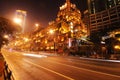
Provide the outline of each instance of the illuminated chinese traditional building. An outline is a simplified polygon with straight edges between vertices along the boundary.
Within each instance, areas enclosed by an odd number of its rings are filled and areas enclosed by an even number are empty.
[[[77,9],[76,5],[71,3],[70,0],[66,0],[65,4],[63,5],[59,8],[59,12],[58,12],[56,20],[50,22],[48,27],[51,29],[53,29],[55,33],[54,32],[55,36],[54,34],[55,39],[54,39],[57,47],[58,46],[69,46],[67,47],[75,46],[77,43],[77,41],[79,45],[80,40],[86,40],[87,35],[88,37],[87,30],[87,29],[84,24],[81,18],[81,13],[79,9]]]
[[[87,30],[81,18],[81,13],[79,9],[77,9],[76,5],[71,3],[70,0],[66,0],[65,4],[60,7],[58,12],[57,17],[56,19],[48,23],[50,24],[46,27],[46,28],[35,34],[34,38],[32,39],[34,40],[33,43],[38,43],[38,41],[40,41],[39,44],[39,48],[42,50],[52,50],[56,51],[60,49],[60,48],[64,48],[65,47],[70,48],[70,47],[79,45],[80,41],[82,40],[86,40],[87,34]]]

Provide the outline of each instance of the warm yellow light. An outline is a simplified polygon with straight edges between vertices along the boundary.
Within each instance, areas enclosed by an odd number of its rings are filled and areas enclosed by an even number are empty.
[[[36,23],[35,26],[38,27],[39,25],[40,24]]]
[[[73,30],[71,30],[71,33],[73,33]]]
[[[47,51],[49,48],[50,47],[46,47]]]
[[[24,38],[24,41],[27,42],[30,40],[28,38]]]
[[[38,42],[41,42],[39,39]]]
[[[46,45],[48,42],[46,39],[45,41]]]
[[[43,48],[44,47],[40,47],[41,51]]]
[[[70,28],[73,29],[73,26],[71,24]]]
[[[64,37],[60,40],[63,41],[64,41]]]
[[[52,34],[55,32],[52,30],[48,31]]]
[[[120,49],[120,45],[115,45],[114,48],[116,49]]]
[[[120,41],[120,38],[116,39],[119,41]]]
[[[22,20],[19,18],[14,18],[14,22],[18,24],[21,24]]]
[[[15,45],[17,45],[17,42],[15,42]]]
[[[75,32],[79,31],[77,30],[79,29],[75,29]]]
[[[51,49],[54,49],[54,46],[51,46]]]
[[[4,38],[8,39],[10,37],[8,35],[4,35]]]

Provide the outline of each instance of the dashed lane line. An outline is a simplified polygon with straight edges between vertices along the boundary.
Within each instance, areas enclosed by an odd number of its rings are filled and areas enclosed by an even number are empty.
[[[44,67],[31,62],[27,60],[24,61],[33,65],[46,70],[56,74],[65,78],[69,80],[76,80],[72,78],[64,75],[55,71],[52,70]]]

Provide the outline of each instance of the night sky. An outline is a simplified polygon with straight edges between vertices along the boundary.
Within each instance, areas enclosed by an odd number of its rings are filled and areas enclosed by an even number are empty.
[[[55,19],[57,15],[58,10],[59,12],[59,7],[64,4],[66,0],[0,0],[0,17],[3,16],[1,17],[5,17],[9,19],[13,19],[15,15],[15,10],[19,9],[24,10],[28,11],[27,12],[27,20],[26,24],[27,26],[31,26],[31,27],[37,22],[41,24],[41,26],[47,27],[45,26],[47,26],[49,21],[55,20]],[[77,8],[82,12],[87,9],[87,4],[86,0],[71,0],[72,3],[76,4]]]

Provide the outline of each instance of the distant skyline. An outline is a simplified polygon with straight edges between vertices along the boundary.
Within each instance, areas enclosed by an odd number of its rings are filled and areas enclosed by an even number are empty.
[[[0,0],[0,15],[1,17],[5,17],[9,19],[13,19],[15,15],[15,11],[18,9],[25,10],[27,11],[27,20],[26,24],[27,24],[26,26],[30,27],[34,26],[34,25],[36,22],[41,24],[41,26],[45,27],[47,26],[49,21],[55,20],[56,17],[59,10],[59,7],[64,4],[66,0]],[[71,0],[71,3],[76,4],[77,8],[82,12],[87,9],[87,0]]]

